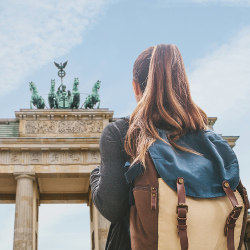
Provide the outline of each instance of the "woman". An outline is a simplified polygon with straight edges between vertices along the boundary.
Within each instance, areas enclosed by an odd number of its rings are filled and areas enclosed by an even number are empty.
[[[187,183],[187,195],[207,198],[225,195],[221,193],[222,187],[216,188],[222,177],[227,179],[231,176],[230,182],[235,190],[239,181],[237,159],[227,143],[219,136],[208,129],[208,119],[206,113],[194,103],[191,97],[188,81],[181,54],[176,45],[170,44],[161,44],[147,49],[140,54],[134,63],[133,74],[133,87],[137,105],[131,116],[120,119],[106,126],[102,134],[100,143],[101,165],[91,173],[91,185],[93,201],[101,214],[114,224],[127,216],[129,209],[129,187],[126,183],[124,175],[127,170],[124,166],[127,161],[133,166],[139,163],[147,173],[146,157],[149,152],[155,165],[157,176],[171,182],[167,184],[174,189],[175,173],[171,181],[173,173],[182,171],[178,163],[190,160],[204,167],[202,174],[198,167],[191,169],[198,175],[211,181],[211,189],[203,191],[203,187],[198,187],[194,195],[191,184]],[[133,226],[140,223],[141,232],[137,231],[136,226],[132,228],[132,249],[157,249],[158,240],[157,227],[154,232],[151,228],[143,228],[145,223],[137,218],[139,211],[131,210]],[[226,162],[234,163],[234,169],[226,170],[217,159],[221,158]],[[164,155],[173,155],[168,159],[163,155],[159,156],[155,149],[157,147],[162,149],[167,145]],[[165,163],[170,158],[169,169],[156,162],[161,156]],[[187,240],[185,234],[181,241],[182,249],[187,249]],[[216,166],[215,172],[211,171],[212,165]],[[211,152],[215,146],[218,151]],[[234,171],[232,178],[230,171]],[[141,238],[137,236],[142,232]],[[219,150],[223,144],[223,150]],[[221,169],[221,173],[215,173]],[[213,175],[219,175],[219,179]],[[174,168],[170,169],[171,163]],[[131,224],[131,213],[130,215],[130,226]],[[220,144],[216,145],[219,140]]]

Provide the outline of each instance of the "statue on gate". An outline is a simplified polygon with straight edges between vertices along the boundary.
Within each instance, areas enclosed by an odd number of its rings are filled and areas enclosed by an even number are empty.
[[[61,83],[56,91],[56,84],[55,79],[52,79],[51,82],[50,90],[48,94],[48,101],[50,109],[78,109],[80,105],[80,94],[84,94],[88,95],[85,100],[82,106],[86,109],[88,108],[93,109],[94,105],[98,103],[97,108],[101,107],[100,106],[100,99],[98,91],[99,91],[101,81],[98,80],[94,85],[92,89],[92,94],[80,93],[79,90],[79,78],[74,78],[73,84],[72,91],[66,90],[66,86],[63,82],[63,79],[66,75],[65,68],[68,61],[62,63],[58,63],[54,62],[55,66],[59,69],[58,75],[61,79]],[[32,108],[32,105],[38,109],[43,109],[46,107],[44,99],[39,95],[36,87],[34,83],[30,81],[30,89],[32,93],[30,104],[30,108]]]
[[[72,90],[71,95],[72,93],[71,102],[71,108],[74,109],[74,108],[77,109],[79,108],[80,102],[80,94],[78,88],[79,83],[79,79],[77,78],[75,78],[74,81]]]
[[[58,108],[58,105],[57,96],[55,92],[55,80],[51,80],[51,86],[50,91],[48,95],[48,99],[49,105],[51,109],[54,108]]]
[[[32,105],[36,107],[38,108],[36,109],[44,109],[45,105],[44,99],[39,95],[36,87],[34,83],[32,82],[29,83],[31,94],[32,92],[30,103],[30,109],[32,109]]]
[[[100,100],[98,90],[99,92],[100,86],[101,81],[98,80],[94,85],[92,89],[92,93],[89,95],[87,97],[84,103],[84,105],[83,103],[85,109],[89,108],[92,109],[97,102],[98,104],[97,108],[99,109],[100,105]]]

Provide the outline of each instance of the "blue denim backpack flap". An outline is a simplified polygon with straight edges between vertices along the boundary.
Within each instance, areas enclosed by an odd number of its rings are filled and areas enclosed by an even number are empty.
[[[149,153],[153,161],[158,173],[161,177],[172,189],[176,191],[176,179],[182,176],[185,180],[186,195],[199,198],[208,198],[225,196],[225,193],[222,188],[222,183],[225,179],[230,183],[230,187],[235,190],[239,182],[239,166],[237,158],[234,152],[226,141],[218,134],[211,130],[205,130],[186,134],[175,142],[179,145],[193,149],[204,156],[200,156],[192,153],[182,151],[178,149],[173,149],[173,147],[160,140],[158,140],[149,147]],[[157,129],[161,138],[168,142],[165,130]]]

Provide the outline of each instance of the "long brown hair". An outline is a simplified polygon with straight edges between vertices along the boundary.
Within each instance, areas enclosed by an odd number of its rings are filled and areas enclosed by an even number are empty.
[[[200,155],[200,153],[192,149],[178,145],[175,141],[187,133],[207,129],[208,118],[205,112],[195,104],[191,97],[189,85],[182,57],[179,50],[176,45],[170,44],[162,44],[148,48],[139,55],[134,64],[133,73],[133,80],[139,85],[143,95],[130,117],[128,130],[125,141],[125,150],[131,158],[132,162],[141,161],[145,167],[145,154],[149,147],[158,139],[163,141],[169,145],[180,150]],[[168,130],[167,136],[169,143],[161,138],[158,133],[157,128],[160,128]]]

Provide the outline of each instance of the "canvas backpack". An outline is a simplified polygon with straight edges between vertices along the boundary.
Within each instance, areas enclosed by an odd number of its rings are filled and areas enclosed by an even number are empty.
[[[193,173],[188,173],[189,167],[180,170],[175,173],[176,177],[171,176],[173,172],[168,172],[166,177],[157,164],[159,160],[165,169],[171,169],[167,161],[164,164],[164,159],[157,158],[157,154],[152,157],[153,151],[148,150],[146,156],[146,162],[145,167],[139,162],[131,166],[129,162],[126,163],[127,172],[125,174],[126,180],[130,187],[130,228],[131,246],[132,250],[219,250],[224,250],[245,249],[244,240],[249,203],[246,190],[240,181],[235,187],[234,176],[226,175],[226,169],[224,174],[227,178],[221,181],[220,185],[214,193],[213,187],[205,187],[210,185],[209,180],[209,172],[207,180],[201,173],[201,177],[193,176]],[[208,196],[199,197],[199,190],[213,190]],[[154,149],[156,151],[162,150],[162,145],[156,145]],[[191,158],[185,162],[191,164],[193,163]],[[175,159],[176,155],[172,154],[169,159]],[[227,147],[225,141],[223,141],[223,147]]]

